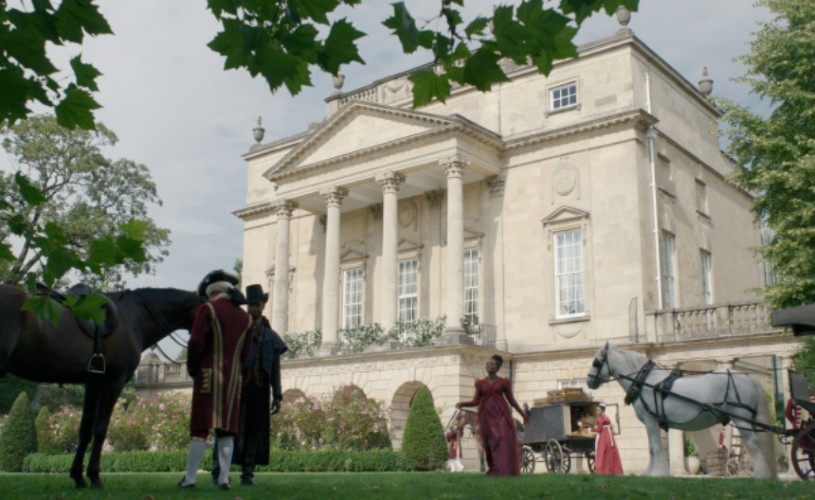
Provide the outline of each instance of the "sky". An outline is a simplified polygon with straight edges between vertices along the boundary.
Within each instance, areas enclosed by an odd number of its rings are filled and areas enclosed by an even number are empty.
[[[206,273],[215,268],[231,269],[243,251],[243,222],[231,213],[246,206],[246,167],[242,157],[253,143],[252,130],[261,116],[267,142],[302,132],[310,123],[322,121],[326,113],[325,99],[333,90],[330,75],[313,72],[313,86],[293,97],[284,88],[273,95],[262,78],[254,79],[244,70],[223,71],[224,59],[206,46],[218,31],[219,24],[207,9],[205,0],[103,0],[98,4],[116,35],[91,38],[81,47],[68,47],[66,56],[82,53],[83,61],[93,63],[102,73],[96,98],[103,107],[96,117],[119,136],[119,143],[106,152],[113,159],[126,158],[148,166],[164,205],[151,207],[150,215],[158,225],[171,230],[170,254],[154,274],[126,279],[129,287],[171,287],[192,290]],[[628,28],[688,80],[696,84],[705,65],[714,81],[713,94],[758,109],[760,105],[746,87],[730,80],[744,74],[744,68],[733,59],[749,52],[749,43],[760,22],[770,19],[768,11],[754,7],[753,0],[640,0],[640,11],[633,13]],[[428,52],[404,56],[398,41],[381,23],[391,12],[390,1],[365,0],[363,5],[340,13],[369,35],[358,43],[366,65],[355,64],[341,69],[346,78],[343,91],[351,91],[379,79],[431,61]],[[615,19],[599,13],[584,23],[577,40],[582,43],[610,36],[620,27]],[[406,4],[417,19],[432,18],[438,0],[406,0]],[[494,4],[518,4],[514,1],[466,0],[465,22],[474,13],[488,13]],[[175,344],[161,344],[172,353]]]

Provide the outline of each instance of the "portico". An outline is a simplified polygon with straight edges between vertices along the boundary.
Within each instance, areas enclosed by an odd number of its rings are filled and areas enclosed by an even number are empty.
[[[297,146],[267,169],[263,175],[274,187],[276,199],[272,202],[278,222],[276,240],[275,269],[287,269],[290,251],[289,221],[296,209],[316,215],[324,222],[324,238],[314,246],[321,247],[323,269],[321,303],[322,354],[335,354],[339,340],[336,332],[344,326],[341,311],[341,256],[344,245],[341,238],[344,214],[381,207],[380,245],[376,265],[379,278],[372,293],[380,298],[372,319],[387,329],[407,318],[399,317],[397,264],[399,259],[400,227],[399,201],[423,196],[428,193],[443,193],[446,211],[444,240],[445,264],[442,281],[447,331],[440,341],[447,344],[472,342],[459,324],[464,312],[464,187],[501,174],[502,142],[497,136],[459,117],[442,118],[434,115],[354,101],[328,119]],[[274,273],[273,311],[277,331],[288,331],[290,273]]]

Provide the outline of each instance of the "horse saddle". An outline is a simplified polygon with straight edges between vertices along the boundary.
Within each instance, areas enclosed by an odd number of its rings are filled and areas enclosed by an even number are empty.
[[[118,310],[114,303],[108,298],[102,307],[105,312],[105,319],[100,325],[91,320],[79,317],[74,315],[76,323],[80,330],[87,336],[91,338],[105,338],[114,333],[118,324]],[[52,289],[40,283],[36,283],[36,295],[46,295],[67,307],[67,296],[80,297],[94,292],[88,285],[82,283],[76,284],[63,293]]]

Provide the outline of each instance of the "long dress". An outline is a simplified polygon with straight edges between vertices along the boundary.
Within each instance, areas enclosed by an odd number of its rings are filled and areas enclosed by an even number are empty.
[[[509,379],[497,377],[491,384],[487,378],[478,380],[475,384],[476,391],[473,401],[462,403],[461,406],[478,406],[478,414],[479,430],[488,467],[487,475],[496,476],[520,475],[520,446],[515,425],[507,401],[520,411],[520,407],[513,396]]]
[[[604,413],[598,417],[596,425],[591,431],[598,433],[596,440],[595,463],[595,473],[600,474],[607,474],[622,475],[623,471],[618,448],[614,439],[610,418]]]

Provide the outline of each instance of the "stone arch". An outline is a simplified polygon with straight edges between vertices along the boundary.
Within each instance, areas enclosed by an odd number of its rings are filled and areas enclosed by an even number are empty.
[[[354,384],[347,384],[336,388],[332,395],[332,399],[337,403],[338,398],[342,398],[347,404],[353,396],[358,395],[363,397],[367,399],[367,396],[364,390],[358,386]]]
[[[392,444],[394,449],[400,449],[401,445],[408,413],[413,399],[420,388],[423,387],[430,391],[426,385],[417,381],[410,381],[402,384],[395,392],[391,402],[390,418],[391,432],[390,432]]]

